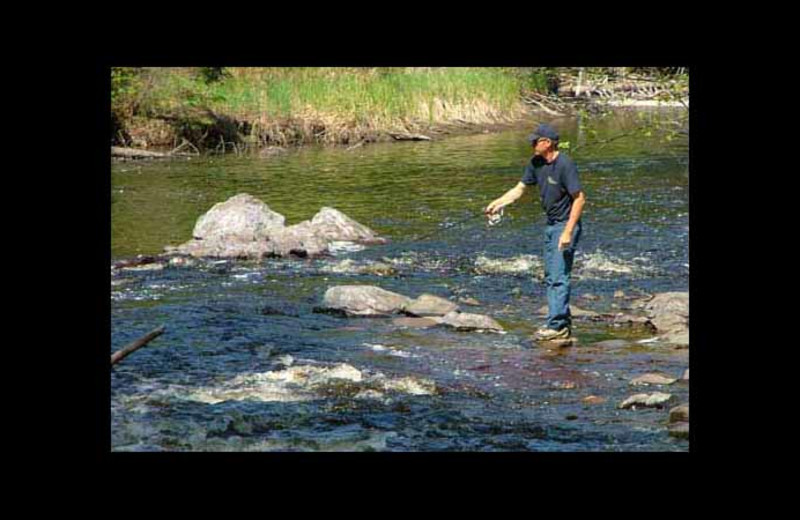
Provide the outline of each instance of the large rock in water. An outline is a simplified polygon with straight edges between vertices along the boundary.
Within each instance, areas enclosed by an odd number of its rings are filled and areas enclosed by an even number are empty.
[[[644,307],[651,321],[658,331],[663,333],[668,332],[675,333],[682,332],[688,328],[689,324],[689,296],[688,292],[670,292],[657,294],[653,299],[646,303]]]
[[[243,241],[264,241],[269,239],[273,231],[284,227],[285,217],[273,211],[262,201],[246,193],[242,193],[230,198],[224,202],[216,204],[206,213],[199,218],[193,230],[193,238],[202,240],[219,239]]]
[[[271,210],[265,203],[246,193],[242,193],[214,206],[197,220],[193,233],[193,239],[177,247],[166,247],[167,252],[202,257],[257,259],[272,256],[288,256],[313,257],[328,253],[332,242],[358,242],[364,244],[377,244],[387,242],[373,231],[332,208],[323,207],[311,220],[285,227],[285,217]]]
[[[347,285],[328,288],[323,300],[323,308],[343,312],[349,315],[360,316],[385,316],[401,312],[413,301],[408,297],[373,286],[359,285]]]
[[[348,241],[371,244],[386,243],[385,239],[378,237],[374,231],[350,218],[341,212],[332,208],[324,207],[311,219],[310,227],[314,228],[314,233],[328,240],[337,241]]]

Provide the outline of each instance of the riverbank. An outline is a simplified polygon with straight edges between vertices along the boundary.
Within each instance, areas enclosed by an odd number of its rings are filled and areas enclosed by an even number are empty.
[[[185,154],[258,152],[270,155],[290,147],[313,144],[353,148],[376,142],[437,139],[444,136],[494,132],[529,123],[539,117],[574,115],[581,110],[595,111],[614,106],[688,106],[688,82],[678,79],[657,83],[648,78],[575,73],[567,69],[450,68],[435,68],[166,68],[112,69],[112,146],[129,150],[114,156],[146,155],[131,150]]]

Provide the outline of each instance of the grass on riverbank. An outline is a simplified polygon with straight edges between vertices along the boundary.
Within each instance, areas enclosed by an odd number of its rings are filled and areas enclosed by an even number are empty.
[[[497,68],[227,68],[225,76],[209,82],[198,68],[144,68],[130,74],[125,81],[125,87],[115,91],[112,82],[112,105],[116,125],[114,138],[120,144],[170,147],[184,139],[201,148],[212,148],[219,143],[251,144],[258,146],[283,146],[309,143],[342,144],[376,140],[391,132],[415,132],[436,126],[456,123],[493,124],[517,120],[527,112],[519,94],[523,85],[542,81],[538,78],[525,77]]]

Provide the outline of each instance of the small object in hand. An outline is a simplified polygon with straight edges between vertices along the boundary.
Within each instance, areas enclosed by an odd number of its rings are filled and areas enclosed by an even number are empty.
[[[488,225],[493,226],[498,224],[502,221],[503,215],[503,207],[501,207],[494,213],[488,215]]]

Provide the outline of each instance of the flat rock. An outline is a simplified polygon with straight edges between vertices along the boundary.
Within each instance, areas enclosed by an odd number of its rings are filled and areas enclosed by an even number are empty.
[[[392,320],[392,323],[396,325],[405,327],[423,329],[432,327],[438,325],[441,321],[428,318],[420,317],[403,317],[401,318],[396,318]]]
[[[685,421],[689,421],[689,404],[683,404],[672,408],[669,412],[669,419],[670,423]]]
[[[683,439],[689,439],[689,422],[679,422],[674,424],[669,425],[668,430],[670,436]]]
[[[458,305],[446,299],[430,294],[422,294],[408,305],[405,309],[406,313],[416,316],[424,317],[427,316],[443,316],[447,314],[458,310]]]
[[[636,394],[623,401],[619,406],[619,408],[626,409],[641,407],[649,407],[662,408],[674,399],[672,395],[658,392],[656,392],[649,394]]]
[[[655,373],[648,373],[641,376],[635,378],[630,381],[630,384],[635,386],[640,385],[669,385],[674,383],[678,380],[676,378],[672,378],[661,374]]]
[[[477,314],[463,313],[453,311],[444,316],[441,321],[442,324],[453,327],[459,330],[475,330],[504,331],[503,327],[493,319],[487,316]]]
[[[341,311],[353,316],[384,316],[402,311],[413,301],[408,297],[373,286],[361,285],[346,285],[329,288],[326,292],[323,301],[323,308]]]

